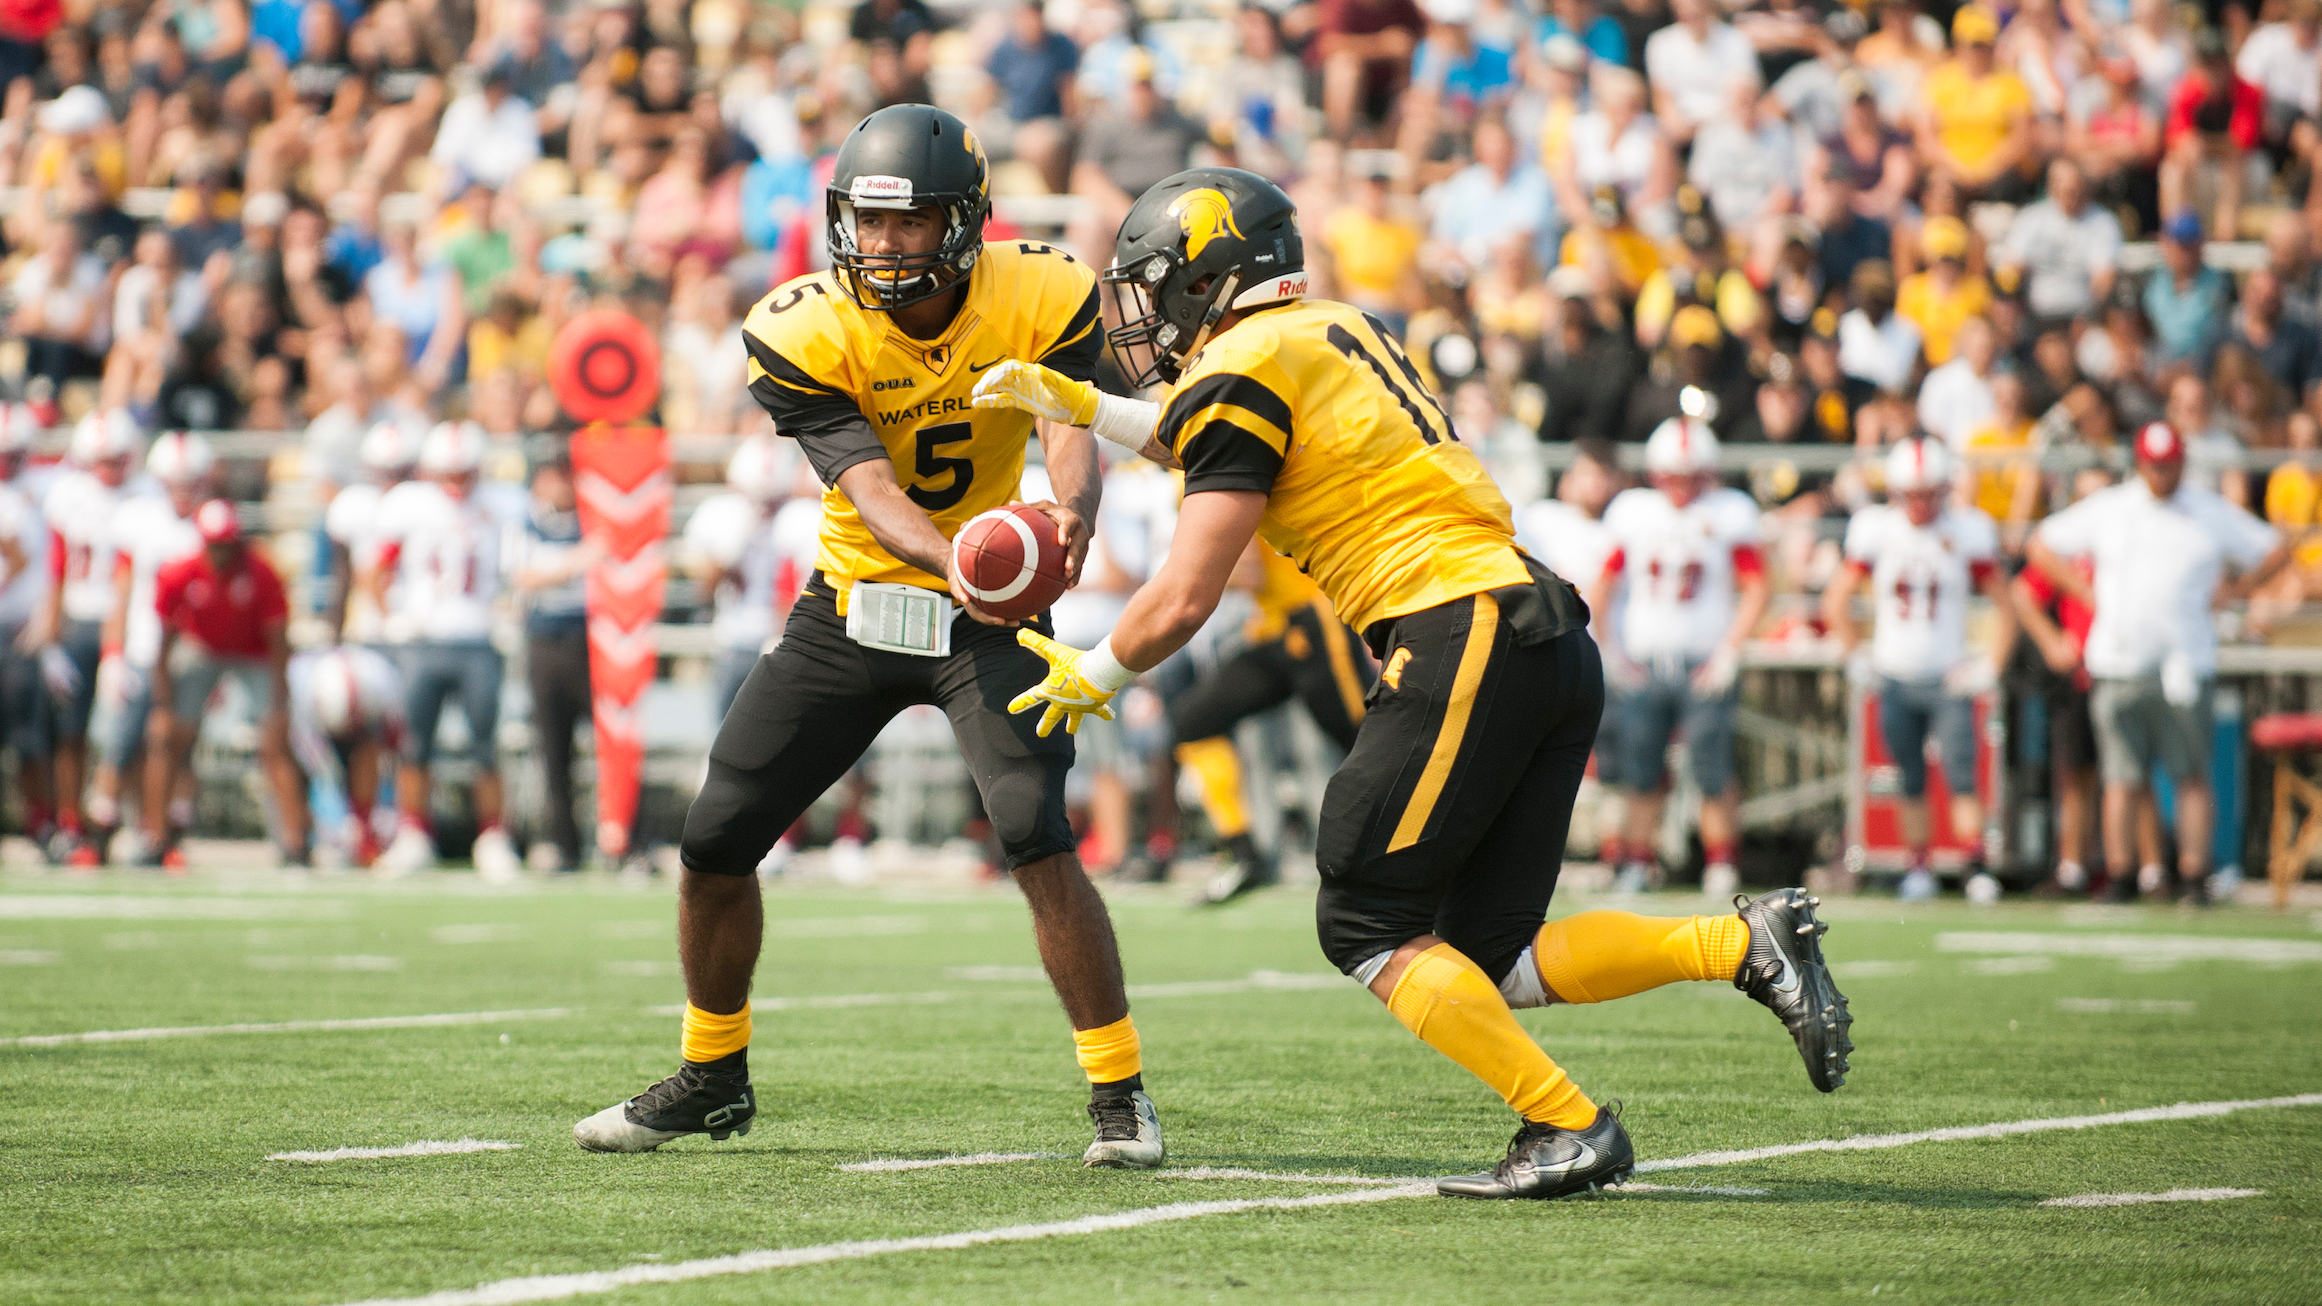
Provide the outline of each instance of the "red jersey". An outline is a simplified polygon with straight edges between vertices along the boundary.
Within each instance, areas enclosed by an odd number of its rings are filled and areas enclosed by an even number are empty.
[[[2019,576],[2039,608],[2050,615],[2075,650],[2084,653],[2095,614],[2094,606],[2065,593],[2039,567],[2026,567]],[[2093,583],[2093,561],[2081,557],[2070,564],[2084,584]],[[2090,688],[2092,681],[2086,667],[2076,668],[2073,676],[2075,687],[2084,691]]]
[[[245,549],[241,563],[223,577],[213,569],[206,551],[165,565],[156,577],[156,605],[166,628],[193,639],[214,653],[234,657],[265,657],[269,651],[267,632],[287,621],[287,599],[283,584],[271,566],[253,551]]]

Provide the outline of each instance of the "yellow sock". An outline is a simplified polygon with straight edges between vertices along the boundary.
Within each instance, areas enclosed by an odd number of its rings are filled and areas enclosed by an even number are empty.
[[[1246,833],[1251,825],[1244,805],[1242,775],[1237,753],[1230,739],[1219,736],[1178,745],[1174,753],[1178,762],[1194,771],[1201,787],[1205,808],[1218,835],[1227,838]]]
[[[1141,1045],[1132,1017],[1125,1016],[1120,1020],[1098,1028],[1073,1031],[1078,1062],[1092,1084],[1116,1083],[1141,1074]]]
[[[1600,909],[1549,922],[1537,935],[1534,951],[1544,983],[1558,997],[1569,1003],[1592,1003],[1627,996],[1677,981],[1733,980],[1748,946],[1748,929],[1739,916],[1658,918]]]
[[[1415,958],[1396,983],[1387,1003],[1393,1015],[1426,1043],[1478,1077],[1528,1120],[1582,1130],[1595,1120],[1596,1107],[1515,1020],[1502,995],[1480,968],[1448,944],[1438,944]]]
[[[685,1009],[682,1042],[682,1056],[685,1061],[700,1063],[712,1061],[746,1049],[751,1037],[751,1006],[746,1001],[737,1012],[725,1015],[708,1012],[688,1003]]]

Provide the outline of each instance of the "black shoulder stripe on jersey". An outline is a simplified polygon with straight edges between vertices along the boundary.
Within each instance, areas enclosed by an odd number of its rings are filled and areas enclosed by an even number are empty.
[[[797,365],[781,355],[770,345],[748,330],[743,335],[747,350],[762,370],[784,384],[795,388],[838,397],[844,399],[848,397],[843,390],[814,378]]]
[[[854,400],[838,389],[816,380],[747,331],[744,340],[762,373],[748,385],[753,397],[775,422],[777,434],[795,439],[825,486],[835,485],[840,474],[863,462],[890,456]]]
[[[1217,404],[1230,404],[1274,425],[1287,436],[1293,425],[1289,404],[1264,384],[1249,376],[1235,373],[1217,373],[1199,379],[1173,396],[1161,418],[1156,436],[1165,447],[1174,449],[1183,426],[1196,414]]]
[[[1102,335],[1098,325],[1101,310],[1098,289],[1093,284],[1086,297],[1048,352],[1037,361],[1075,380],[1093,383],[1101,353]]]
[[[1269,494],[1284,462],[1283,456],[1259,435],[1226,418],[1209,420],[1189,440],[1179,455],[1185,470],[1185,493],[1221,490],[1250,490]]]

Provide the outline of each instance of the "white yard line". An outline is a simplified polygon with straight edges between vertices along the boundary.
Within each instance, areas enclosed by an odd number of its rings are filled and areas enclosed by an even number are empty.
[[[1924,1142],[1984,1139],[2061,1130],[2075,1130],[2102,1126],[2209,1118],[2246,1110],[2322,1105],[2322,1092],[2273,1098],[2178,1104],[2097,1115],[2039,1119],[1779,1145],[1750,1149],[1702,1152],[1676,1158],[1639,1162],[1638,1173],[1740,1163],[1811,1152],[1876,1150],[1900,1147]]]
[[[1698,1186],[1666,1185],[1632,1182],[1605,1190],[1617,1194],[1640,1193],[1663,1193],[1753,1197],[1771,1195],[1772,1189],[1736,1186]]]
[[[517,1150],[522,1144],[505,1141],[463,1139],[455,1141],[424,1141],[386,1148],[342,1148],[326,1151],[295,1151],[270,1154],[266,1159],[275,1161],[309,1163],[324,1163],[337,1161],[462,1154]]]
[[[2050,1199],[2039,1204],[2043,1207],[2062,1208],[2101,1208],[2158,1203],[2219,1201],[2262,1195],[2264,1190],[2232,1188],[2207,1188],[2203,1189],[2176,1189],[2155,1193],[2127,1193],[2091,1194]]]
[[[879,1159],[858,1163],[843,1164],[836,1167],[841,1172],[890,1172],[961,1166],[977,1166],[1056,1158],[1061,1154],[1050,1152],[1017,1152],[1011,1153],[986,1152],[981,1153],[926,1159]]]
[[[921,1237],[841,1242],[787,1249],[769,1249],[670,1264],[505,1280],[413,1298],[371,1299],[354,1306],[507,1306],[609,1293],[627,1287],[754,1273],[902,1253],[964,1249],[984,1245],[1103,1233],[1218,1215],[1379,1202],[1435,1196],[1435,1181],[1377,1181],[1359,1176],[1309,1176],[1211,1170],[1207,1177],[1247,1177],[1361,1185],[1347,1191],[1299,1197],[1170,1204],[1046,1223],[1016,1225]],[[2322,1092],[2277,1098],[2181,1104],[2093,1116],[2053,1118],[1692,1155],[1638,1165],[1639,1172],[1739,1163],[1807,1152],[1893,1148],[1921,1142],[2001,1137],[2052,1130],[2211,1117],[2243,1110],[2322,1105]],[[1748,1190],[1680,1189],[1631,1185],[1630,1191],[1688,1191],[1757,1196]],[[1196,1177],[1201,1170],[1174,1171],[1179,1177]]]
[[[623,1269],[508,1280],[416,1298],[375,1300],[360,1306],[504,1306],[607,1293],[629,1286],[671,1283],[923,1251],[959,1250],[979,1246],[1114,1232],[1217,1215],[1368,1203],[1434,1195],[1434,1183],[1429,1182],[1291,1198],[1266,1198],[1172,1204],[1045,1223],[1017,1225],[920,1237],[840,1242],[800,1248],[756,1251],[670,1264],[632,1266]]]
[[[1231,1180],[1302,1183],[1328,1185],[1388,1187],[1419,1182],[1413,1179],[1382,1178],[1349,1174],[1322,1174],[1269,1172],[1233,1167],[1201,1167],[1156,1171],[1156,1177],[1189,1180]]]
[[[0,1039],[0,1047],[42,1047],[225,1035],[329,1032],[486,1024],[513,1021],[557,1019],[577,1014],[582,1008],[549,1008],[360,1018],[106,1030]]]

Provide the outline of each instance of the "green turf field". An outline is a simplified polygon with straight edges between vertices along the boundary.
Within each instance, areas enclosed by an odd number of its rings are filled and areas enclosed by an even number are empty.
[[[861,1301],[1793,1302],[2322,1301],[2322,1104],[1673,1168],[1638,1176],[1662,1189],[1547,1204],[1462,1204],[1388,1185],[1082,1171],[1085,1090],[1013,893],[773,890],[752,1061],[763,1114],[749,1137],[623,1157],[580,1153],[570,1124],[674,1068],[672,895],[593,881],[491,893],[444,875],[391,884],[18,875],[0,878],[0,1303],[336,1303],[459,1292],[448,1301],[531,1301],[609,1289],[612,1304]],[[1621,1099],[1641,1159],[2322,1091],[2322,923],[2298,911],[1912,906],[1862,899],[1826,904],[1829,951],[1856,1013],[1854,1076],[1835,1096],[1814,1094],[1777,1021],[1726,985],[1696,985],[1522,1017],[1592,1096]],[[1320,961],[1307,894],[1283,889],[1218,914],[1193,914],[1157,889],[1111,895],[1172,1167],[1402,1179],[1486,1166],[1513,1128],[1505,1108]],[[36,1041],[60,1033],[501,1012],[465,1023],[193,1033],[110,1041]],[[519,1145],[469,1154],[296,1163],[268,1154],[463,1140]],[[2055,1197],[2225,1188],[2263,1191],[2225,1200],[2055,1209]],[[987,1165],[855,1173],[840,1165],[988,1152],[1054,1155]],[[839,1247],[992,1230],[1011,1241]],[[784,1248],[711,1278],[687,1262]],[[1679,915],[1699,902],[1667,895],[1640,908]],[[603,1273],[524,1289],[503,1280]]]

